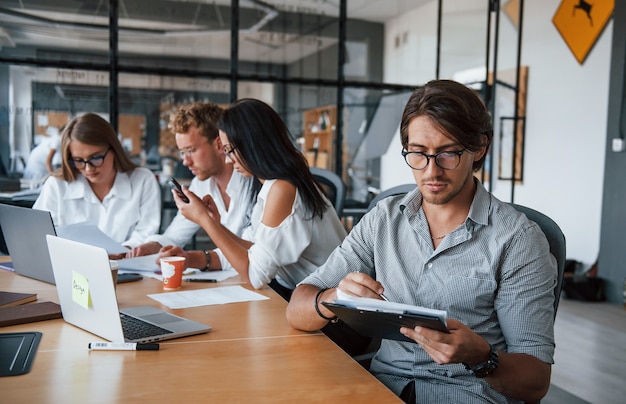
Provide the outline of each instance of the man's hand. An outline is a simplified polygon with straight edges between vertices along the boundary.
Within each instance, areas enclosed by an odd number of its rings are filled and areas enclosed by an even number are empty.
[[[170,245],[163,247],[159,250],[159,258],[174,256],[182,256],[187,257],[187,252],[182,248],[178,246]]]
[[[189,256],[187,252],[179,246],[174,246],[170,245],[162,248],[159,252],[159,256],[156,263],[160,265],[160,258],[175,256],[180,256],[185,257],[185,269],[189,267]]]
[[[383,300],[381,295],[384,293],[384,288],[381,283],[373,279],[373,278],[366,274],[358,272],[351,272],[339,282],[338,288],[343,292],[353,296],[374,298]]]
[[[447,323],[450,334],[418,326],[413,329],[404,327],[399,330],[403,335],[416,341],[433,360],[439,364],[461,363],[476,364],[488,359],[489,355],[490,347],[486,340],[459,321],[452,319],[448,319]]]
[[[158,253],[162,247],[161,243],[155,242],[148,242],[133,248],[131,251],[126,254],[125,258],[129,258],[149,255]]]

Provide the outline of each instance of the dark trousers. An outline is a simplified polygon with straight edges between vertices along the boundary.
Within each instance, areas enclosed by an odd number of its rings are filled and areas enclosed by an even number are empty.
[[[371,338],[362,336],[340,320],[339,322],[326,325],[322,330],[327,336],[341,348],[350,355],[353,356],[362,354],[369,345]],[[294,291],[283,286],[274,279],[267,285],[281,296],[285,301],[289,302],[293,292]]]
[[[274,278],[268,285],[268,286],[281,296],[285,301],[289,302],[292,294],[293,290],[287,288],[278,283]]]

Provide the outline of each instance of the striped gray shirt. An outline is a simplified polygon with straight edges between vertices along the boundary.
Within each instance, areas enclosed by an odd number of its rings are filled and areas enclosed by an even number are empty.
[[[529,354],[547,363],[553,363],[554,344],[553,323],[554,288],[556,283],[556,261],[549,251],[549,245],[540,227],[509,205],[498,200],[477,181],[477,190],[467,220],[443,239],[435,251],[422,207],[422,196],[418,189],[404,196],[389,197],[382,201],[355,226],[344,241],[331,255],[324,265],[302,282],[322,288],[333,288],[350,272],[364,272],[381,282],[388,300],[448,311],[448,317],[461,321],[501,351]],[[514,402],[494,390],[483,380],[475,377],[460,364],[438,365],[415,343],[384,340],[372,363],[371,371],[397,394],[413,379],[416,383],[417,402],[495,402]]]

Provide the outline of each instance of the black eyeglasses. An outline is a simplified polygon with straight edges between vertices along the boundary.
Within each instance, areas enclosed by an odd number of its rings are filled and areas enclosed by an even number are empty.
[[[97,155],[85,160],[78,158],[70,158],[70,164],[74,167],[80,170],[85,168],[88,163],[91,167],[96,168],[102,166],[107,155],[111,151],[110,147],[105,153],[101,155]]]
[[[228,156],[233,153],[236,149],[238,147],[233,147],[228,144],[223,146],[223,151],[226,156]]]
[[[421,152],[410,152],[403,149],[402,154],[406,162],[412,169],[419,170],[425,169],[429,165],[430,158],[434,158],[436,165],[445,170],[453,170],[457,168],[460,163],[461,155],[467,150],[465,149],[458,151],[444,151],[434,154],[428,154]]]

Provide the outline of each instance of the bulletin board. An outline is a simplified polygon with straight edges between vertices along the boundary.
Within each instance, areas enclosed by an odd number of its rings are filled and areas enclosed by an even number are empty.
[[[50,126],[58,128],[61,134],[61,128],[68,123],[69,119],[69,112],[53,111],[34,111],[34,121],[35,135],[47,136],[47,131]]]
[[[130,145],[130,155],[140,155],[142,148],[142,140],[145,135],[146,125],[146,116],[133,114],[120,114],[119,119],[119,126],[118,131],[122,136],[122,142]],[[47,131],[49,127],[55,127],[59,129],[59,134],[63,133],[60,129],[70,121],[70,112],[54,111],[34,111],[34,121],[35,135],[47,136]]]
[[[145,135],[146,125],[146,119],[145,115],[124,114],[120,114],[118,122],[118,131],[121,135],[122,139],[122,143],[126,143],[131,144],[130,150],[130,154],[135,156],[140,154],[143,146],[142,141]]]

